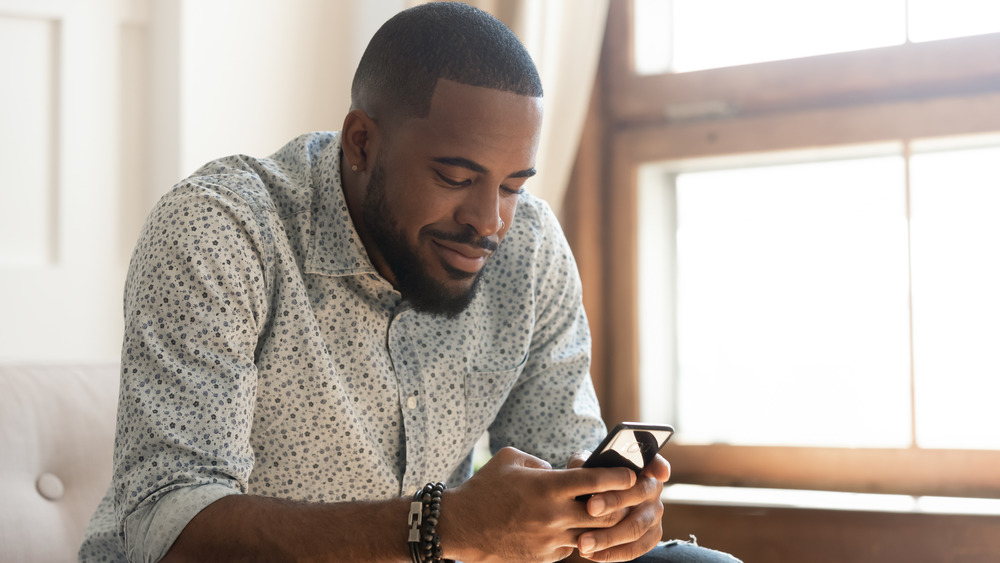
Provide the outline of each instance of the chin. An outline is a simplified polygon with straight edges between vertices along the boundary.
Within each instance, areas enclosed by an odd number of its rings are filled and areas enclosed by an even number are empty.
[[[438,276],[426,275],[425,280],[431,282],[408,296],[405,292],[403,297],[409,297],[415,310],[446,317],[450,319],[455,317],[467,309],[477,294],[482,271],[472,273],[455,270],[442,273]]]
[[[438,285],[442,293],[447,299],[458,300],[466,300],[470,299],[470,294],[474,292],[476,288],[478,280],[478,274],[468,275],[466,272],[467,276],[460,279],[449,277],[443,280],[438,280]]]
[[[445,286],[456,285],[467,288],[471,287],[479,276],[482,270],[474,272],[469,272],[453,268],[445,264],[441,264],[444,271],[444,280],[439,279],[438,282]]]

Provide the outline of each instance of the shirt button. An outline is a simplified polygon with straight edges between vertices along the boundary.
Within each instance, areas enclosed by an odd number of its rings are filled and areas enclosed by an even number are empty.
[[[411,396],[407,398],[406,404],[407,408],[412,410],[416,408],[417,404],[417,399],[415,396]]]

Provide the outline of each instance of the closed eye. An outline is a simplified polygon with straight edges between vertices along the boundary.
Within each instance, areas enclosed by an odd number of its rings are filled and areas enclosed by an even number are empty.
[[[467,180],[461,181],[455,180],[444,175],[437,171],[434,172],[439,178],[443,182],[450,186],[457,187],[465,187],[472,184],[471,180]]]

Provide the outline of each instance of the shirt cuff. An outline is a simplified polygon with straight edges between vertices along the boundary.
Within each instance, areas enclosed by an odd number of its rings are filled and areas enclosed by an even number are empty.
[[[155,563],[162,559],[185,527],[201,510],[217,500],[233,494],[241,494],[239,490],[220,484],[205,484],[175,489],[161,496],[156,502],[142,505],[125,519],[125,549],[128,561],[134,562]]]

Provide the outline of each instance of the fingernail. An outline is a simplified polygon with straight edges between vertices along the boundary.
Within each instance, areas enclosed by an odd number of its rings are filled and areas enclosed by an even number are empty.
[[[580,552],[584,554],[588,554],[592,552],[595,546],[595,540],[590,536],[582,536],[580,539]]]
[[[606,502],[600,496],[592,497],[588,504],[588,510],[591,516],[596,517],[602,515],[606,507]]]

